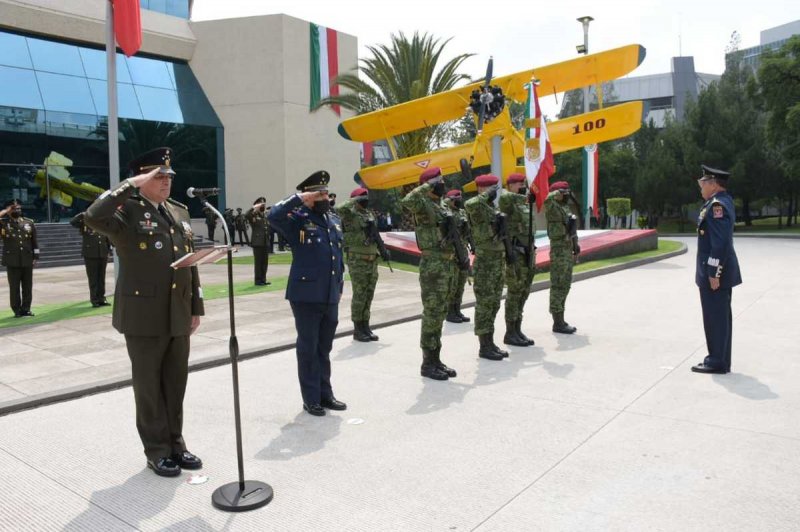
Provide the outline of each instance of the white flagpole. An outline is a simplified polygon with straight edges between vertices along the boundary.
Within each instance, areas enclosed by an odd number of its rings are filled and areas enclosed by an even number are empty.
[[[107,116],[109,165],[110,189],[116,188],[120,183],[118,116],[117,84],[116,65],[116,49],[112,0],[107,0],[106,13],[107,17],[106,26],[107,84],[108,111]],[[113,250],[115,279],[118,275],[119,265],[117,253]]]

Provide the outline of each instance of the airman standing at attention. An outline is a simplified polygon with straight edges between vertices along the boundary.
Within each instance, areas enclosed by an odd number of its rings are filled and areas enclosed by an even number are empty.
[[[255,201],[252,207],[246,212],[245,217],[252,229],[250,244],[253,249],[254,265],[254,284],[257,286],[263,286],[272,284],[266,279],[269,263],[269,255],[267,251],[269,240],[269,223],[266,216],[267,203],[265,197],[259,197]]]
[[[3,242],[2,265],[6,267],[10,293],[10,305],[16,317],[29,317],[34,315],[30,310],[32,299],[32,271],[39,258],[39,250],[37,241],[36,230],[33,220],[22,216],[22,207],[16,199],[7,203],[5,208],[0,213],[0,236]]]
[[[420,175],[420,185],[401,200],[401,206],[413,217],[417,242],[421,255],[419,273],[423,310],[421,325],[420,345],[423,355],[423,360],[420,372],[422,376],[436,380],[446,380],[457,375],[456,371],[446,366],[441,360],[441,338],[443,323],[447,313],[447,307],[455,292],[457,279],[454,244],[447,236],[445,226],[456,223],[452,215],[441,204],[441,200],[445,193],[445,186],[440,168],[431,166]]]
[[[456,188],[447,192],[443,201],[446,208],[450,210],[458,224],[458,230],[461,240],[461,244],[465,250],[471,250],[474,254],[474,247],[471,241],[472,237],[466,213],[463,207],[462,192]],[[462,313],[461,308],[465,287],[467,283],[470,271],[467,269],[457,268],[457,275],[456,288],[448,307],[446,321],[453,323],[462,323],[469,322],[470,318]]]
[[[553,318],[552,331],[563,334],[573,334],[578,329],[564,321],[565,303],[571,287],[573,266],[580,252],[580,248],[577,243],[577,217],[572,213],[567,205],[567,200],[570,195],[569,184],[563,180],[552,184],[544,204],[547,223],[547,229],[550,246],[550,281],[551,281],[549,310]]]
[[[110,305],[105,296],[105,288],[106,272],[111,245],[108,237],[88,227],[84,222],[85,213],[80,213],[71,219],[70,224],[78,229],[82,236],[82,245],[81,250],[85,265],[90,291],[90,300],[93,308]]]
[[[507,216],[509,234],[517,259],[506,267],[507,296],[505,306],[506,333],[503,340],[505,344],[517,346],[527,346],[534,345],[534,341],[526,336],[521,330],[521,325],[525,303],[529,296],[535,270],[535,252],[534,239],[535,229],[532,216],[532,202],[536,199],[528,191],[526,184],[526,175],[519,173],[511,173],[507,180],[508,192],[500,194],[498,209]]]
[[[506,264],[505,249],[497,225],[499,213],[493,204],[498,192],[498,178],[490,173],[476,177],[475,181],[479,194],[467,201],[465,206],[476,247],[474,265],[474,290],[476,299],[475,322],[475,333],[480,341],[479,357],[491,360],[498,361],[508,356],[508,352],[499,348],[494,342],[494,323],[501,304],[502,292],[505,281],[505,272]]]
[[[188,208],[169,198],[173,176],[170,148],[158,148],[142,155],[130,163],[131,174],[139,174],[124,181],[117,187],[102,194],[86,211],[83,222],[96,231],[108,236],[118,253],[120,265],[114,298],[112,324],[125,338],[132,369],[133,389],[136,407],[136,424],[147,458],[147,465],[159,476],[178,476],[182,469],[201,469],[202,460],[187,450],[183,435],[183,401],[187,383],[190,337],[196,330],[204,313],[203,297],[197,268],[172,268],[172,262],[193,251],[193,239]]]

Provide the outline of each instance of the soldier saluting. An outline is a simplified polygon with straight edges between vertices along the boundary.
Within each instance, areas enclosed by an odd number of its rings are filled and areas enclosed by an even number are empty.
[[[0,213],[0,233],[3,243],[2,265],[6,267],[10,291],[10,304],[15,316],[19,318],[34,315],[30,310],[32,299],[32,270],[39,258],[39,250],[37,241],[35,225],[33,220],[22,216],[22,207],[16,199],[7,203],[5,208]]]
[[[85,213],[80,213],[71,219],[70,224],[81,232],[82,240],[81,254],[84,260],[90,291],[90,300],[93,308],[110,305],[105,296],[105,288],[106,272],[111,245],[108,237],[93,230],[84,223]]]
[[[86,211],[84,222],[94,230],[107,235],[117,250],[120,265],[114,300],[112,324],[124,337],[131,363],[137,427],[147,459],[147,465],[159,476],[177,476],[184,469],[200,469],[203,462],[187,450],[182,433],[182,408],[187,379],[190,344],[189,337],[197,328],[205,311],[197,268],[172,268],[171,263],[193,250],[193,237],[187,207],[169,198],[174,172],[171,167],[171,148],[158,148],[142,155],[130,163],[131,174],[145,172],[123,181],[117,188],[104,192]]]
[[[253,250],[254,264],[254,284],[257,286],[264,286],[272,284],[266,279],[269,263],[269,259],[267,248],[269,241],[269,224],[266,217],[267,213],[267,205],[265,197],[260,197],[255,200],[253,205],[245,214],[246,221],[250,224],[252,231],[250,243]]]
[[[549,188],[549,193],[544,203],[547,223],[547,230],[550,243],[550,277],[551,283],[549,305],[549,309],[553,319],[552,331],[563,334],[573,334],[578,329],[564,320],[565,305],[566,299],[571,287],[573,268],[575,262],[580,252],[580,248],[577,243],[577,218],[569,209],[566,203],[570,195],[569,184],[563,180],[552,184]]]

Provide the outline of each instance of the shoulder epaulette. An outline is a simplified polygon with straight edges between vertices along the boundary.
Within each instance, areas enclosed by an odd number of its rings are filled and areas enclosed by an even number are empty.
[[[174,205],[182,208],[188,211],[188,207],[184,204],[177,201],[171,198],[167,198],[167,200],[166,201]]]

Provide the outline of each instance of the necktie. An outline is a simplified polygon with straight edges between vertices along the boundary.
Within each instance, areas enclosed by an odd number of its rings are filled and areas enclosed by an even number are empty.
[[[166,221],[171,225],[173,224],[173,221],[171,217],[166,209],[163,204],[159,204],[158,209],[159,212]]]

